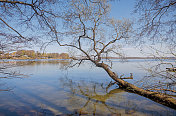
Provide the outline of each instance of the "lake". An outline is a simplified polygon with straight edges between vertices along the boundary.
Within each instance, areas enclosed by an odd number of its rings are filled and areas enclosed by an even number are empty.
[[[77,66],[66,68],[69,64],[69,60],[15,60],[5,60],[6,64],[13,64],[18,66],[8,69],[10,71],[16,71],[16,74],[21,73],[20,78],[4,78],[0,79],[0,90],[5,89],[9,89],[9,91],[0,91],[0,116],[51,116],[84,115],[117,116],[159,116],[172,116],[176,115],[176,110],[172,109],[141,96],[133,93],[130,93],[118,88],[117,84],[112,84],[111,79],[106,73],[103,69],[94,66],[94,65],[87,61],[81,64],[79,67]],[[128,80],[128,82],[134,83],[139,80],[143,78],[147,73],[146,71],[139,67],[142,63],[143,65],[147,62],[141,59],[139,60],[129,60],[126,62],[122,62],[119,60],[113,60],[113,65],[112,65],[114,72],[116,72],[120,75],[128,76],[133,73],[134,80]],[[156,63],[156,60],[150,60],[151,63]],[[107,63],[107,61],[103,61]]]

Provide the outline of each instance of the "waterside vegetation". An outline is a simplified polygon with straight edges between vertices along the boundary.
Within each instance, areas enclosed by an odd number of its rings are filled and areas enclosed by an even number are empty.
[[[10,52],[4,53],[5,52],[0,52],[0,59],[68,59],[70,58],[68,54],[66,53],[59,53],[61,54],[57,53],[41,53],[37,51],[36,53],[34,50],[17,50],[19,51],[12,52],[8,53]]]

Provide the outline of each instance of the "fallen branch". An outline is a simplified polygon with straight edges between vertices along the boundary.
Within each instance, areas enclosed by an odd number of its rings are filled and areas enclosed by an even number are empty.
[[[133,79],[133,77],[122,77],[124,78],[119,78],[122,79]]]
[[[124,77],[122,78],[123,75],[120,76],[120,79],[133,79],[133,75],[134,74],[130,73],[130,77]]]
[[[94,62],[98,67],[102,67],[108,74],[112,79],[118,83],[119,87],[125,89],[127,91],[135,93],[148,98],[154,101],[162,104],[171,108],[176,109],[176,99],[173,98],[167,95],[157,92],[148,91],[138,87],[121,79],[117,77],[119,76],[116,75],[116,73],[112,72],[108,67],[106,64],[102,63],[98,63]]]

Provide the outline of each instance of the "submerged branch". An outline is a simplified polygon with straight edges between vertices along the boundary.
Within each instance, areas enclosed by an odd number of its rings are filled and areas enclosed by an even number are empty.
[[[169,91],[175,93],[176,93],[176,91],[175,90],[167,89],[147,89],[149,92],[149,90],[160,91]]]
[[[118,83],[119,87],[131,92],[141,95],[150,99],[157,102],[162,104],[171,108],[176,109],[176,99],[173,98],[167,95],[161,93],[149,91],[145,90],[134,85],[123,80],[119,78],[118,77],[116,73],[112,72],[106,64],[102,63],[96,63],[95,61],[95,64],[99,67],[103,68],[108,74],[112,79]]]

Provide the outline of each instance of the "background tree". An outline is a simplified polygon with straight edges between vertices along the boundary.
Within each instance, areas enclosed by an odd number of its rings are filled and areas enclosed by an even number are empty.
[[[169,44],[176,45],[175,34],[176,36],[176,29],[175,31],[176,25],[176,18],[175,14],[176,6],[176,1],[174,0],[137,0],[135,8],[135,12],[140,14],[140,17],[139,24],[141,24],[140,31],[139,35],[142,36],[147,37],[147,39],[149,39],[155,42],[159,41],[160,42],[169,42]]]
[[[58,56],[62,59],[69,59],[69,55],[66,53],[62,53]]]
[[[58,16],[56,10],[52,8],[56,6],[59,7],[59,5],[60,1],[50,0],[33,0],[29,1],[25,0],[20,1],[16,0],[0,0],[0,42],[3,44],[0,44],[1,46],[0,45],[1,50],[5,50],[5,48],[12,48],[10,49],[12,52],[12,49],[19,48],[20,46],[24,48],[25,46],[34,45],[29,43],[33,42],[38,43],[40,37],[45,38],[46,35],[50,33],[48,26],[51,30],[54,25],[55,25],[53,17]],[[14,47],[9,47],[12,46]]]

